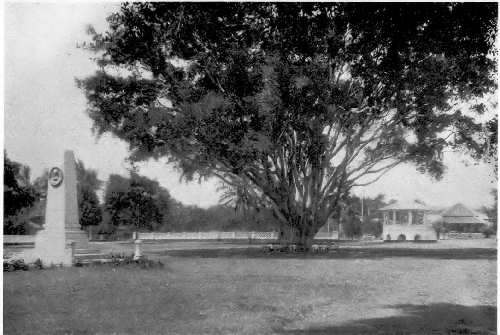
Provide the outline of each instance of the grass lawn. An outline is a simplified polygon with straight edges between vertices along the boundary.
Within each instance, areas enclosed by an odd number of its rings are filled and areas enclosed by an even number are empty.
[[[166,265],[163,269],[115,268],[104,266],[4,273],[4,333],[9,334],[461,334],[494,334],[496,327],[496,259],[450,259],[411,257],[310,259],[271,257],[267,258],[171,256],[161,258]]]

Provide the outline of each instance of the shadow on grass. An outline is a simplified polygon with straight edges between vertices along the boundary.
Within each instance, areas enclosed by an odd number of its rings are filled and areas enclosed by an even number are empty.
[[[313,328],[297,330],[292,330],[274,329],[278,334],[299,335],[312,334],[310,335],[343,334],[349,335],[358,334],[392,334],[396,335],[411,334],[430,334],[434,335],[443,334],[449,335],[462,334],[474,334],[478,335],[491,334],[496,334],[496,307],[490,306],[468,306],[440,303],[441,304],[421,305],[401,305],[391,306],[389,307],[401,310],[401,315],[381,318],[377,318],[351,321],[340,325],[317,328]]]
[[[270,252],[266,252],[259,248],[229,248],[225,249],[200,249],[178,250],[172,250],[153,252],[149,254],[161,256],[167,255],[179,257],[191,257],[214,258],[222,257],[243,258],[280,258],[303,259],[371,259],[391,257],[414,257],[444,259],[496,259],[497,253],[495,249],[480,248],[458,249],[413,249],[379,248],[359,248],[355,249],[351,248],[342,248],[326,253],[310,253]]]

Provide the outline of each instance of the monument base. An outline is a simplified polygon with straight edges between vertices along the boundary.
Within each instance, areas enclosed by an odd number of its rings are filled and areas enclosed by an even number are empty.
[[[32,251],[34,260],[40,259],[45,266],[58,265],[71,266],[74,262],[74,242],[66,242],[64,236],[64,231],[55,231],[49,228],[38,232],[35,239],[35,247]]]
[[[41,261],[43,266],[46,267],[54,265],[71,266],[74,264],[74,243],[69,243],[63,248],[60,247],[56,248],[46,248],[42,245],[35,246],[34,248],[24,250],[21,258],[27,263],[34,263],[39,260]]]

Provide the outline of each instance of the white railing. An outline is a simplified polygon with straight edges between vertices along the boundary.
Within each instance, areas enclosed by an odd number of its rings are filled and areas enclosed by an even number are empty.
[[[213,231],[211,232],[169,232],[161,233],[157,232],[147,233],[138,233],[138,238],[144,240],[278,240],[278,232],[219,232]],[[330,239],[334,240],[339,238],[337,232],[332,233],[319,233],[314,237],[317,239]]]
[[[442,234],[442,239],[480,239],[485,238],[485,237],[483,233],[466,233],[452,232],[448,232],[450,233],[446,233]]]
[[[35,241],[35,235],[4,235],[3,238],[4,244],[25,244],[34,243]]]
[[[315,235],[315,239],[335,240],[339,239],[338,238],[338,233],[339,232],[335,231],[330,233],[326,232],[319,232]]]
[[[274,240],[278,238],[278,234],[274,232],[167,232],[165,233],[154,232],[150,233],[138,233],[138,238],[144,240],[244,240],[253,239]]]
[[[264,232],[260,231],[252,232],[224,232],[213,231],[209,232],[163,232],[138,233],[138,238],[145,240],[278,240],[278,232]],[[35,242],[35,235],[4,235],[4,244],[27,244]],[[314,237],[317,239],[338,239],[338,235],[337,232],[329,233],[319,233]]]

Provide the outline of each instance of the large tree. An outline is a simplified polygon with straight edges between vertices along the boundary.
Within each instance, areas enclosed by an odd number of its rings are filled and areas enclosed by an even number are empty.
[[[390,169],[404,162],[415,164],[420,171],[439,177],[443,173],[442,152],[446,146],[464,147],[481,157],[486,152],[487,128],[475,121],[473,113],[484,113],[485,106],[478,99],[494,89],[495,52],[493,48],[496,32],[497,5],[493,3],[373,4],[346,3],[136,3],[122,5],[119,11],[108,18],[109,30],[102,34],[89,27],[100,70],[94,75],[78,81],[88,100],[88,111],[97,134],[110,132],[129,143],[132,160],[164,157],[181,169],[187,178],[214,176],[237,188],[241,188],[273,209],[287,238],[308,248],[314,235],[330,216],[339,214],[339,205],[353,187],[372,183]],[[466,112],[455,108],[465,101],[475,101]]]

